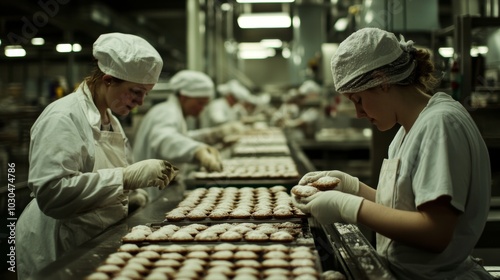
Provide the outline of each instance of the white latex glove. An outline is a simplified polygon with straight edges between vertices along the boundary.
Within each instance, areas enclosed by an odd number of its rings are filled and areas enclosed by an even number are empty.
[[[146,205],[149,200],[149,196],[147,192],[143,189],[138,189],[131,191],[129,194],[129,208],[130,206],[135,207],[142,207]]]
[[[245,125],[241,122],[237,121],[233,121],[235,122],[230,122],[220,125],[218,128],[220,131],[223,137],[230,135],[239,134],[240,134],[246,131],[247,129]]]
[[[359,179],[348,174],[337,170],[331,171],[320,171],[310,172],[304,175],[299,182],[299,185],[306,185],[315,181],[322,177],[327,176],[339,178],[341,182],[334,189],[349,194],[357,195],[359,191]]]
[[[178,172],[177,168],[167,161],[156,159],[150,159],[146,160],[140,161],[124,168],[123,171],[123,179],[124,189],[129,190],[133,190],[146,187],[158,187],[161,191],[169,184]]]
[[[363,203],[364,198],[338,191],[326,191],[322,192],[319,192],[307,198],[310,201],[306,204],[304,204],[304,198],[299,201],[292,195],[292,203],[304,213],[309,213],[314,217],[322,224],[328,224],[337,222],[341,222],[353,224],[357,223],[357,217],[362,201]]]
[[[222,171],[222,162],[219,151],[211,146],[203,145],[195,152],[195,158],[199,161],[200,165],[206,169],[210,172],[214,172],[212,171],[218,172]]]

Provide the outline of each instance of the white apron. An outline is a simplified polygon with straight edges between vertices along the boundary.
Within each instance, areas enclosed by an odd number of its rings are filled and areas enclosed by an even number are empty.
[[[96,208],[75,218],[67,219],[55,219],[44,214],[39,208],[36,199],[32,200],[23,212],[21,216],[29,216],[22,218],[25,224],[21,226],[24,230],[17,233],[24,242],[18,242],[16,250],[18,255],[24,254],[18,266],[18,279],[22,280],[27,279],[29,275],[35,273],[64,254],[96,236],[110,226],[128,215],[128,191],[122,197],[121,201],[110,205],[96,205]],[[93,172],[102,169],[128,166],[126,158],[124,138],[120,131],[116,131],[121,126],[111,117],[111,126],[115,131],[101,131],[101,138],[95,142],[95,160]]]

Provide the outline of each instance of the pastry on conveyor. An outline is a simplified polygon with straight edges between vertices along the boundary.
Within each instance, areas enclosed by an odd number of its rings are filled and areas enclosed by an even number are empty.
[[[243,237],[242,233],[235,231],[227,231],[223,233],[219,236],[219,237],[221,241],[229,242],[240,241]]]
[[[297,267],[292,270],[292,274],[295,276],[298,276],[306,274],[309,275],[317,276],[318,273],[315,267],[311,267],[307,266],[308,267]]]
[[[262,261],[262,266],[268,268],[288,268],[289,266],[289,262],[285,260],[279,259],[266,259]]]
[[[321,276],[322,276],[322,279],[329,280],[343,280],[347,279],[341,272],[332,270],[328,270],[328,271],[323,272]]]
[[[150,260],[156,260],[160,258],[161,256],[158,252],[152,251],[142,251],[137,254],[136,253],[136,257],[143,257]]]
[[[310,259],[293,259],[290,261],[290,265],[293,267],[305,267],[309,266],[310,267],[314,267],[315,263]]]
[[[263,270],[262,274],[266,277],[269,277],[265,279],[288,279],[288,276],[290,272],[287,269],[283,268],[268,268],[264,270]],[[277,278],[273,278],[274,275]]]
[[[131,253],[140,251],[140,247],[134,244],[122,244],[118,249],[119,252],[127,252]]]
[[[247,241],[255,241],[260,242],[269,240],[269,238],[268,234],[265,233],[257,230],[253,230],[248,232],[244,236]]]
[[[113,274],[118,272],[121,271],[121,267],[117,265],[107,264],[99,266],[96,270],[98,272],[110,273]]]
[[[283,231],[277,231],[279,232],[272,233],[270,236],[270,240],[272,241],[289,242],[293,241],[295,239],[290,233]]]
[[[181,262],[177,260],[169,259],[160,259],[154,263],[154,267],[164,267],[177,268],[181,266]]]

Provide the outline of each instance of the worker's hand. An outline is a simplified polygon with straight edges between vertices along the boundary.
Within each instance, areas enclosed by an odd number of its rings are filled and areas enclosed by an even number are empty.
[[[165,188],[172,180],[178,172],[178,168],[177,168],[167,161],[155,159],[148,159],[133,164],[123,169],[123,179],[124,189],[131,190],[147,187],[157,187],[161,190]]]
[[[325,191],[323,192],[319,192],[305,199],[303,198],[299,200],[294,196],[292,194],[292,203],[304,213],[309,213],[314,217],[322,224],[328,224],[337,222],[341,222],[354,224],[357,223],[357,216],[364,198],[338,191]],[[309,202],[305,203],[306,199]]]
[[[340,183],[334,189],[349,194],[357,195],[359,191],[359,179],[348,174],[337,170],[331,171],[322,171],[310,172],[304,175],[299,182],[299,185],[306,185],[310,183],[314,182],[320,178],[326,176],[335,177],[340,179]]]
[[[223,168],[222,166],[222,162],[219,151],[211,146],[203,145],[195,152],[195,157],[199,162],[201,166],[205,168],[208,172],[221,172]]]
[[[223,124],[221,124],[218,128],[223,137],[230,136],[228,135],[240,134],[244,133],[247,129],[247,128],[242,122],[236,121],[232,121],[234,122],[230,122]]]
[[[144,207],[147,203],[149,200],[149,196],[147,192],[143,189],[137,189],[130,192],[129,193],[129,207],[136,208]]]

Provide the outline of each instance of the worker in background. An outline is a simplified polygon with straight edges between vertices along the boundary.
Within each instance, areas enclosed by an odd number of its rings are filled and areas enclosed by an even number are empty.
[[[251,94],[246,97],[243,101],[235,105],[236,118],[244,124],[249,125],[254,124],[258,122],[263,122],[268,123],[270,118],[275,111],[270,105],[270,95],[265,93],[260,95],[255,95]]]
[[[218,86],[217,90],[221,95],[221,97],[214,99],[204,110],[200,119],[202,127],[215,127],[230,122],[235,133],[242,132],[246,129],[239,120],[237,110],[236,104],[248,100],[251,94],[249,90],[236,80],[231,80],[226,83]]]
[[[291,89],[283,99],[283,103],[273,115],[271,119],[271,124],[280,127],[290,130],[292,133],[291,137],[297,139],[301,139],[313,136],[316,129],[316,122],[320,114],[320,109],[316,107],[306,107],[306,101],[312,96],[319,95],[321,92],[321,88],[318,84],[311,80],[307,80],[297,89]]]
[[[174,93],[169,96],[167,100],[152,107],[145,115],[136,134],[134,145],[134,155],[137,160],[156,158],[164,158],[177,165],[189,163],[198,164],[209,172],[216,171],[222,171],[222,163],[219,151],[209,144],[214,144],[225,136],[225,133],[231,133],[220,127],[192,130],[188,130],[186,122],[186,116],[197,117],[214,96],[215,89],[214,84],[210,77],[202,72],[190,70],[182,70],[175,74],[170,80],[169,84]],[[158,195],[158,190],[148,190],[152,198]]]
[[[358,223],[367,226],[377,233],[376,251],[386,260],[397,279],[494,279],[470,255],[484,229],[490,207],[491,177],[489,154],[480,132],[467,110],[449,95],[443,92],[431,93],[439,81],[433,76],[434,66],[430,55],[426,50],[414,48],[412,41],[398,40],[394,34],[377,28],[365,28],[355,32],[340,44],[331,61],[335,89],[353,102],[359,118],[366,118],[381,131],[389,130],[396,124],[402,125],[389,147],[388,157],[383,163],[377,188],[373,188],[346,173],[337,170],[307,173],[300,181],[299,186],[311,183],[324,176],[340,178],[341,182],[334,190],[322,192],[303,201],[293,196],[294,204],[324,224],[337,222]]]
[[[99,36],[93,46],[93,55],[97,63],[91,75],[84,80],[76,91],[49,104],[32,126],[29,159],[28,185],[34,198],[23,211],[16,225],[16,253],[18,269],[18,278],[23,280],[72,249],[93,238],[110,226],[126,217],[128,213],[129,195],[133,190],[146,187],[165,188],[175,176],[175,167],[163,159],[150,159],[131,164],[133,160],[129,143],[118,120],[113,114],[126,115],[134,108],[143,104],[144,98],[158,80],[163,64],[161,56],[148,42],[138,36],[119,33],[110,33]]]

